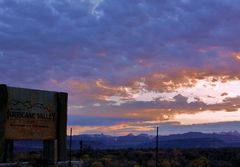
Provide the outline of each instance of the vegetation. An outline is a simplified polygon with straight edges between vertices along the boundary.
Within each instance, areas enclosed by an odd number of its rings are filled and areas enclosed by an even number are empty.
[[[171,149],[159,150],[159,167],[240,167],[240,148],[224,148],[212,149],[208,148],[206,149]],[[147,149],[130,149],[126,150],[89,150],[81,157],[84,162],[84,167],[155,167],[156,162],[155,161],[155,150],[151,149],[147,150]],[[79,153],[74,153],[75,158],[79,157]]]
[[[160,149],[159,152],[158,159],[159,167],[240,167],[240,148],[216,148],[218,149],[209,148],[203,149],[202,147],[197,149]],[[112,150],[97,150],[85,149],[81,157],[84,163],[84,167],[155,167],[156,162],[155,159],[155,150],[151,149],[134,149]],[[34,162],[34,159],[38,159],[35,162],[39,163],[40,157],[41,153],[32,152],[28,155],[20,153],[15,156],[16,160],[20,161],[22,160],[26,161],[28,159],[25,157],[29,156],[31,161]],[[78,151],[74,151],[72,159],[75,160],[80,160],[80,155]]]

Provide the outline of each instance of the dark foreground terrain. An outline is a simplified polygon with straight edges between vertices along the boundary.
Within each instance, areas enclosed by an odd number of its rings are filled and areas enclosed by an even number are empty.
[[[159,153],[158,157],[159,167],[240,167],[240,148],[203,148],[197,148],[193,149],[159,149]],[[106,150],[91,150],[85,149],[81,156],[78,151],[74,151],[72,159],[75,160],[79,160],[80,156],[84,163],[84,167],[155,167],[155,149],[138,149]],[[34,162],[39,164],[41,161],[41,152],[31,152],[27,154],[20,153],[16,153],[15,159],[18,161],[25,161],[29,159],[34,163]]]

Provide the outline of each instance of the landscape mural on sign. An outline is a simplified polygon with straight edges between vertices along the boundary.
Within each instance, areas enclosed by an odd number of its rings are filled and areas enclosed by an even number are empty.
[[[56,125],[57,121],[56,100],[56,95],[54,92],[50,92],[44,91],[40,93],[33,90],[20,89],[12,88],[8,89],[9,94],[9,98],[8,102],[9,104],[8,111],[6,115],[6,138],[9,139],[56,139]]]
[[[10,104],[11,108],[9,110],[7,114],[7,119],[13,119],[11,118],[20,119],[26,118],[29,119],[38,119],[53,120],[53,122],[56,118],[56,114],[57,113],[53,112],[53,107],[51,106],[44,106],[44,104],[37,103],[33,104],[32,105],[30,101],[20,102],[22,101],[12,100],[11,99]]]

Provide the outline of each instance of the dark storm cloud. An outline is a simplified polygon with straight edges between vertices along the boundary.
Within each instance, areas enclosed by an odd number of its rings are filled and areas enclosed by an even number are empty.
[[[1,0],[0,15],[0,49],[2,54],[1,59],[2,63],[0,67],[6,73],[2,76],[3,80],[13,84],[19,83],[20,77],[14,77],[20,74],[34,81],[44,80],[48,77],[56,78],[60,80],[64,80],[68,78],[103,78],[112,83],[118,83],[123,80],[157,71],[164,71],[172,67],[177,68],[189,67],[200,68],[210,65],[215,62],[214,67],[221,67],[221,61],[227,61],[227,66],[232,65],[228,68],[238,68],[236,63],[229,57],[220,57],[217,49],[208,49],[212,47],[218,47],[223,50],[230,51],[238,51],[239,47],[239,41],[237,37],[240,33],[240,25],[238,21],[240,14],[238,7],[238,1],[163,1],[149,0],[132,1],[126,0],[121,1],[113,0],[103,0],[95,9],[93,1],[69,1],[65,0],[61,1],[39,1],[29,0],[23,1]],[[9,81],[6,76],[10,77],[15,79]],[[144,62],[145,64],[149,68],[144,68]],[[203,49],[203,53],[198,51]],[[38,72],[38,76],[34,75]]]

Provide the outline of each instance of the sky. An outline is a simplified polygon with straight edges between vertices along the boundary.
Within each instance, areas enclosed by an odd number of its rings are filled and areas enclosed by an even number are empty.
[[[181,133],[192,131],[207,132],[207,133],[240,130],[240,21],[240,1],[234,0],[112,0],[0,0],[0,82],[10,86],[68,92],[69,96],[68,111],[68,127],[73,128],[74,134],[93,133],[101,133],[113,135],[138,134],[142,133],[153,134],[158,125],[161,135]]]

